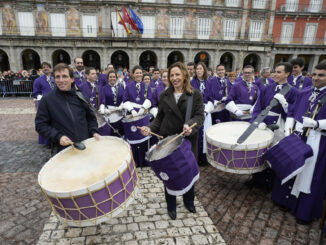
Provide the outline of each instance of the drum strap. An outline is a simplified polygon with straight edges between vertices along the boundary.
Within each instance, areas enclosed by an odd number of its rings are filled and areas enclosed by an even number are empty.
[[[302,90],[305,77],[306,76],[301,76],[299,83],[299,85],[298,89],[301,90]]]
[[[193,97],[192,95],[188,95],[187,104],[187,106],[185,118],[185,122],[186,122],[190,119],[192,110],[193,102]]]
[[[148,89],[148,84],[145,84],[144,98],[145,101],[147,99]]]

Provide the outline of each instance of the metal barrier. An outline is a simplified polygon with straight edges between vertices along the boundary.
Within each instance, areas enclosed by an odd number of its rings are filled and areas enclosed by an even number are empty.
[[[5,80],[0,82],[0,94],[3,98],[4,97],[7,95],[27,95],[30,97],[32,96],[33,88],[33,81],[31,80],[27,80],[16,79],[12,80]]]

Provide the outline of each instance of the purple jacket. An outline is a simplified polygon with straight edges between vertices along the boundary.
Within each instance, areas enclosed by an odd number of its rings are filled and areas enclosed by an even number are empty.
[[[100,101],[101,88],[98,84],[98,82],[95,82],[95,87],[94,89],[88,80],[87,82],[80,84],[79,89],[84,92],[84,94],[88,97],[91,104],[97,109],[99,109],[99,105],[98,100]],[[97,99],[97,91],[99,96]]]
[[[127,101],[139,104],[143,104],[146,98],[150,100],[152,103],[152,95],[151,90],[149,86],[147,86],[147,90],[146,93],[148,94],[145,94],[145,87],[146,87],[144,82],[140,82],[141,85],[139,94],[137,94],[136,83],[137,82],[132,82],[128,83],[125,90],[124,89],[123,102],[125,102]]]
[[[220,78],[216,76],[210,80],[209,95],[210,93],[209,97],[212,102],[215,100],[220,100],[228,94],[229,94],[233,85],[232,84],[228,79],[229,78],[224,77],[224,81],[221,81],[221,78]],[[226,84],[225,82],[226,80]]]
[[[161,84],[162,84],[162,81],[160,77],[159,78],[157,81],[154,79],[152,79],[150,83],[150,87],[154,87],[155,88]]]
[[[152,107],[158,107],[158,103],[160,95],[166,88],[166,87],[162,82],[154,91],[152,95]]]
[[[209,85],[210,81],[209,80],[205,80],[203,81],[204,87],[205,87],[203,93],[200,89],[201,82],[199,82],[201,81],[197,78],[191,80],[191,85],[196,89],[200,91],[203,97],[204,104],[206,104],[209,100]]]
[[[231,89],[230,92],[227,97],[225,104],[227,104],[231,101],[234,101],[236,105],[237,104],[243,104],[254,105],[254,104],[258,97],[259,97],[260,93],[259,89],[256,84],[253,83],[250,92],[247,86],[246,81],[242,80],[234,84]]]
[[[78,87],[82,84],[87,82],[86,76],[83,70],[80,75],[76,70],[74,73],[74,81],[77,87]]]
[[[110,84],[106,84],[108,85],[103,86],[101,90],[102,92],[100,98],[100,103],[105,105],[106,107],[107,105],[114,106],[118,106],[122,103],[124,91],[123,86],[117,86],[117,91],[116,98],[114,98],[114,95],[112,91],[112,87]]]
[[[305,78],[304,76],[303,82],[301,86],[303,87],[301,89],[300,87],[302,75],[299,76],[296,80],[296,84],[294,84],[294,76],[293,74],[288,77],[288,83],[293,86],[300,90],[301,90],[306,87],[311,87],[312,85],[312,80],[311,78],[306,76]]]
[[[53,76],[50,76],[50,82],[52,86],[52,89],[49,83],[48,81],[47,83],[47,77],[48,76],[44,75],[35,80],[33,84],[33,91],[32,95],[35,99],[38,95],[44,95],[50,92],[55,88],[55,84]]]

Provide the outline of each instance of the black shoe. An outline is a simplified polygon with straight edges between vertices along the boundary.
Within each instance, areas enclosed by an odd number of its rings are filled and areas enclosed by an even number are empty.
[[[174,220],[176,219],[176,211],[174,210],[168,210],[168,214],[171,219]]]
[[[195,206],[191,205],[185,205],[186,209],[190,212],[192,213],[196,213],[196,211]]]
[[[296,223],[301,225],[305,225],[306,226],[311,224],[313,222],[311,221],[306,221],[299,218],[296,218]]]

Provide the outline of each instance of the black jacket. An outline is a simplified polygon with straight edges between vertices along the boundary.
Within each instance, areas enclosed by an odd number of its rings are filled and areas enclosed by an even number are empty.
[[[174,96],[174,87],[170,87],[161,93],[159,100],[158,113],[156,117],[153,122],[149,126],[152,131],[158,133],[165,137],[172,135],[181,133],[183,129],[183,125],[186,124],[191,125],[196,122],[198,124],[192,129],[192,133],[187,137],[191,142],[192,146],[192,150],[197,158],[197,146],[198,130],[202,125],[204,121],[204,115],[203,98],[201,94],[198,90],[193,89],[193,101],[192,112],[189,120],[185,123],[185,119],[187,104],[187,98],[188,93],[184,92],[178,101],[178,104],[176,104]]]
[[[61,91],[57,88],[42,97],[35,119],[35,127],[37,132],[41,135],[57,145],[59,145],[59,140],[64,135],[68,137],[74,142],[81,141],[86,139],[92,137],[94,133],[98,132],[98,126],[95,115],[89,108],[87,104],[79,99],[74,88],[70,91]]]

